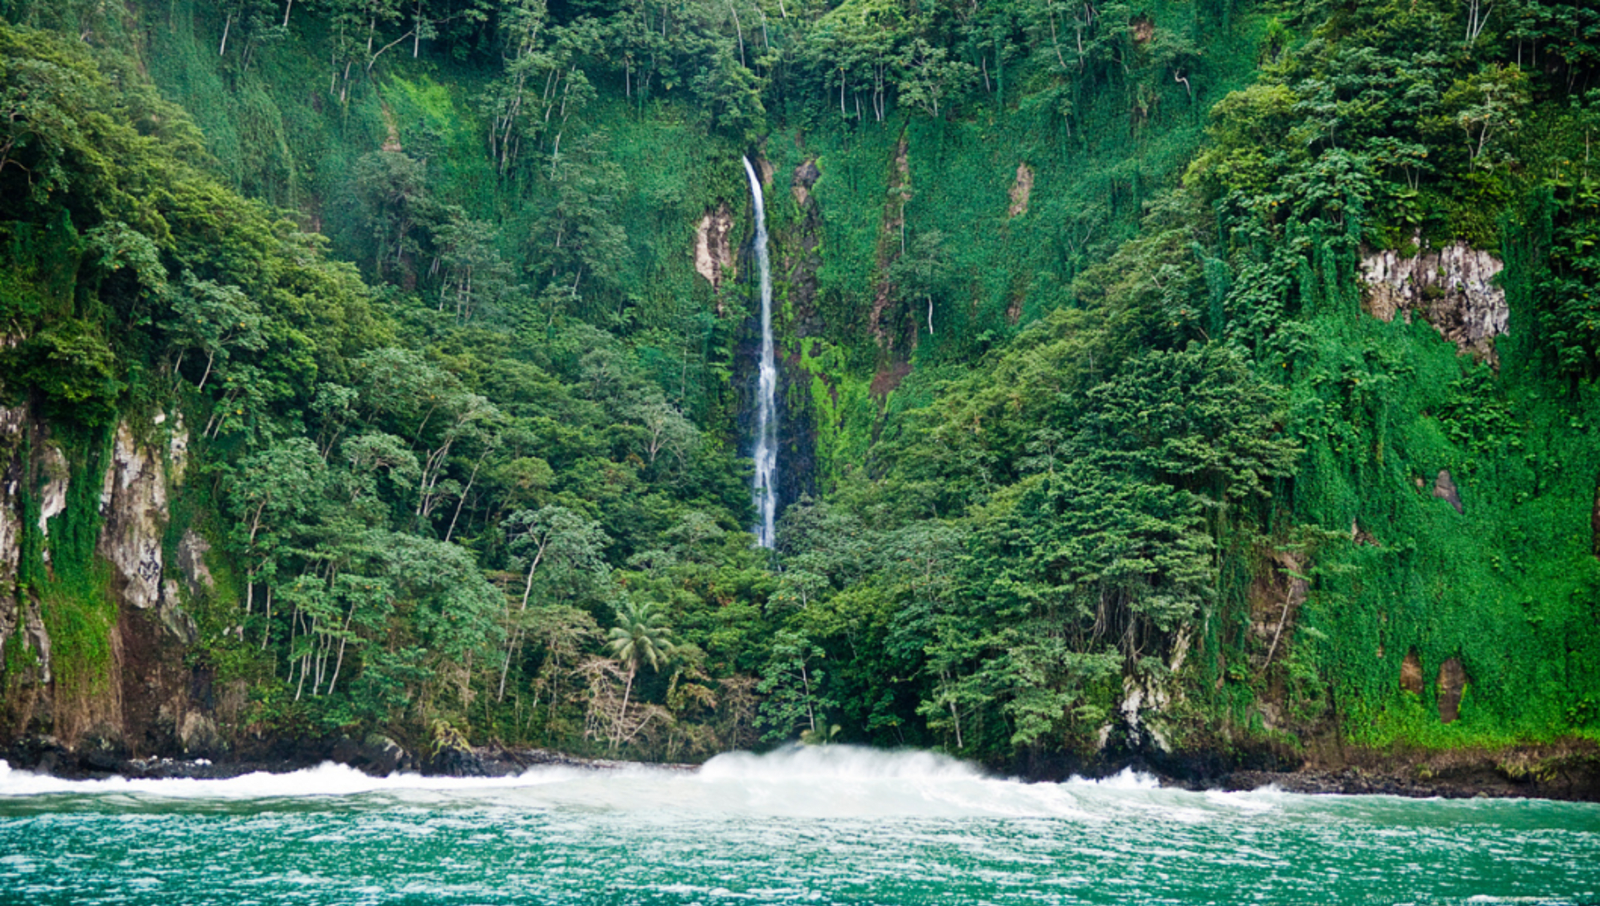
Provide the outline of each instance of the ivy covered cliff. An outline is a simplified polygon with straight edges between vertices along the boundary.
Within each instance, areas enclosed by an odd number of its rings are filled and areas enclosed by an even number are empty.
[[[1600,734],[1600,159],[1600,14],[1579,3],[1324,2],[1001,0],[969,4],[483,0],[244,0],[116,4],[0,0],[0,440],[7,474],[0,498],[0,740],[126,756],[240,756],[384,735],[438,759],[485,742],[673,760],[796,739],[937,747],[996,764],[1043,765],[1136,755],[1244,764],[1336,763],[1360,751],[1590,751]],[[780,517],[775,552],[753,546],[750,455],[757,332],[746,155],[766,187],[780,367]]]

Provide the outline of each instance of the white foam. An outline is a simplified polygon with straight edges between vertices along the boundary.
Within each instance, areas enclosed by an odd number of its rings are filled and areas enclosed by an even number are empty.
[[[1159,779],[1151,775],[1134,771],[1130,766],[1116,774],[1096,779],[1088,779],[1075,775],[1069,778],[1067,784],[1072,785],[1097,787],[1109,790],[1152,790],[1161,788]]]
[[[711,758],[696,774],[705,780],[774,780],[787,782],[796,780],[871,781],[911,781],[977,779],[986,776],[977,766],[942,754],[916,750],[887,751],[855,746],[831,745],[827,746],[793,746],[760,755],[747,752],[727,753]]]
[[[416,790],[446,792],[534,786],[560,782],[582,772],[568,768],[535,768],[523,774],[504,778],[471,778],[427,777],[416,774],[395,774],[385,777],[373,777],[347,766],[326,762],[316,767],[285,773],[255,772],[225,779],[176,778],[127,778],[118,776],[89,780],[70,780],[11,768],[8,763],[0,759],[0,796],[23,796],[53,794],[137,794],[174,798],[246,799],[288,797],[347,796],[378,792]]]
[[[1064,783],[1025,783],[993,776],[971,763],[927,751],[884,751],[851,746],[790,747],[761,755],[742,752],[719,755],[694,772],[639,766],[603,771],[571,767],[537,767],[517,776],[498,778],[455,778],[400,774],[374,778],[351,768],[330,763],[285,774],[254,773],[227,779],[130,779],[68,780],[13,769],[0,760],[0,798],[45,795],[125,796],[222,801],[354,797],[385,794],[420,803],[450,801],[476,806],[634,813],[665,822],[692,815],[726,815],[872,819],[893,816],[952,818],[1052,818],[1094,822],[1157,817],[1198,824],[1227,813],[1244,814],[1265,810],[1251,801],[1214,800],[1204,795],[1160,788],[1156,778],[1129,770],[1098,780],[1074,778]]]

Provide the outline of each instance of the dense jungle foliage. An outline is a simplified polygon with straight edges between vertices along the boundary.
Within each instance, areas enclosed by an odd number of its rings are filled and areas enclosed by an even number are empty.
[[[799,738],[929,746],[992,761],[1120,743],[1229,751],[1333,737],[1356,744],[1470,745],[1600,735],[1600,298],[1600,12],[1585,2],[1442,0],[973,0],[300,0],[0,0],[0,388],[47,421],[77,477],[99,469],[117,427],[187,431],[191,461],[173,493],[169,548],[190,528],[210,540],[215,589],[183,592],[201,633],[191,660],[246,696],[231,734],[382,732],[443,746],[490,740],[675,760]],[[791,486],[775,552],[755,548],[742,420],[751,393],[749,263],[736,254],[719,286],[695,273],[696,225],[721,209],[733,214],[735,246],[753,232],[741,155],[767,166]],[[1511,326],[1489,357],[1466,355],[1421,318],[1364,314],[1357,264],[1365,250],[1440,248],[1459,241],[1500,255]],[[92,672],[107,616],[92,543],[98,478],[87,478],[47,538],[25,519],[18,595],[37,595],[63,638],[58,683]],[[1456,722],[1441,721],[1433,675],[1452,658],[1469,677]],[[1421,693],[1399,682],[1408,656],[1425,668]],[[1461,507],[1429,492],[1447,469]]]

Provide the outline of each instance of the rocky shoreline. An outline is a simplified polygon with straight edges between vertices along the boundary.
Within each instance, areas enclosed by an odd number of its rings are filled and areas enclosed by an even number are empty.
[[[989,767],[995,774],[1030,782],[1059,782],[1071,776],[1102,778],[1130,769],[1155,776],[1163,785],[1193,790],[1244,791],[1268,787],[1301,794],[1387,795],[1417,798],[1530,798],[1600,802],[1600,744],[1585,740],[1538,747],[1420,752],[1341,751],[1339,759],[1314,757],[1293,765],[1268,756],[1231,764],[1214,755],[1129,754],[1085,760],[1060,757]],[[699,765],[646,763],[586,758],[546,749],[512,749],[496,746],[447,749],[418,758],[387,737],[373,735],[359,742],[348,738],[241,758],[126,757],[108,747],[67,747],[48,737],[30,737],[0,752],[11,768],[71,779],[99,779],[114,776],[145,779],[226,779],[259,772],[286,773],[332,762],[378,777],[398,772],[461,777],[508,777],[536,767],[554,766],[603,771],[643,766],[693,772]]]
[[[1424,752],[1383,752],[1361,751],[1337,760],[1312,760],[1293,771],[1236,771],[1227,776],[1220,788],[1233,790],[1252,789],[1271,784],[1284,791],[1300,793],[1375,794],[1414,797],[1467,798],[1528,798],[1600,802],[1600,745],[1584,739],[1545,746]]]
[[[390,738],[375,735],[359,742],[347,738],[288,750],[283,747],[254,757],[180,758],[158,756],[128,757],[110,747],[68,747],[47,736],[26,738],[0,751],[0,756],[11,768],[73,780],[101,779],[116,776],[141,779],[228,779],[254,773],[287,773],[329,763],[344,765],[377,777],[399,772],[429,776],[488,777],[514,776],[535,767],[566,767],[590,770],[618,770],[641,765],[637,762],[586,758],[546,749],[511,749],[495,746],[449,749],[418,758]],[[650,763],[651,768],[691,771],[698,765]]]
[[[1358,749],[1339,746],[1315,749],[1293,764],[1244,765],[1221,771],[1193,771],[1167,764],[1152,765],[1152,772],[1190,789],[1250,790],[1270,786],[1288,792],[1308,794],[1386,795],[1416,798],[1524,798],[1600,802],[1600,744],[1590,740],[1568,740],[1546,745],[1440,750],[1398,748],[1391,750]]]

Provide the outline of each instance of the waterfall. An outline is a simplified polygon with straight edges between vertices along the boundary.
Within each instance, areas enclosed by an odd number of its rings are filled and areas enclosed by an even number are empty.
[[[777,375],[771,319],[772,296],[768,242],[764,213],[764,199],[758,174],[748,157],[743,162],[752,193],[755,217],[754,251],[758,267],[762,334],[759,365],[757,422],[753,457],[755,469],[753,496],[761,521],[754,528],[759,547],[772,548],[775,543],[775,521],[778,504],[777,489],[777,439],[776,406]]]

